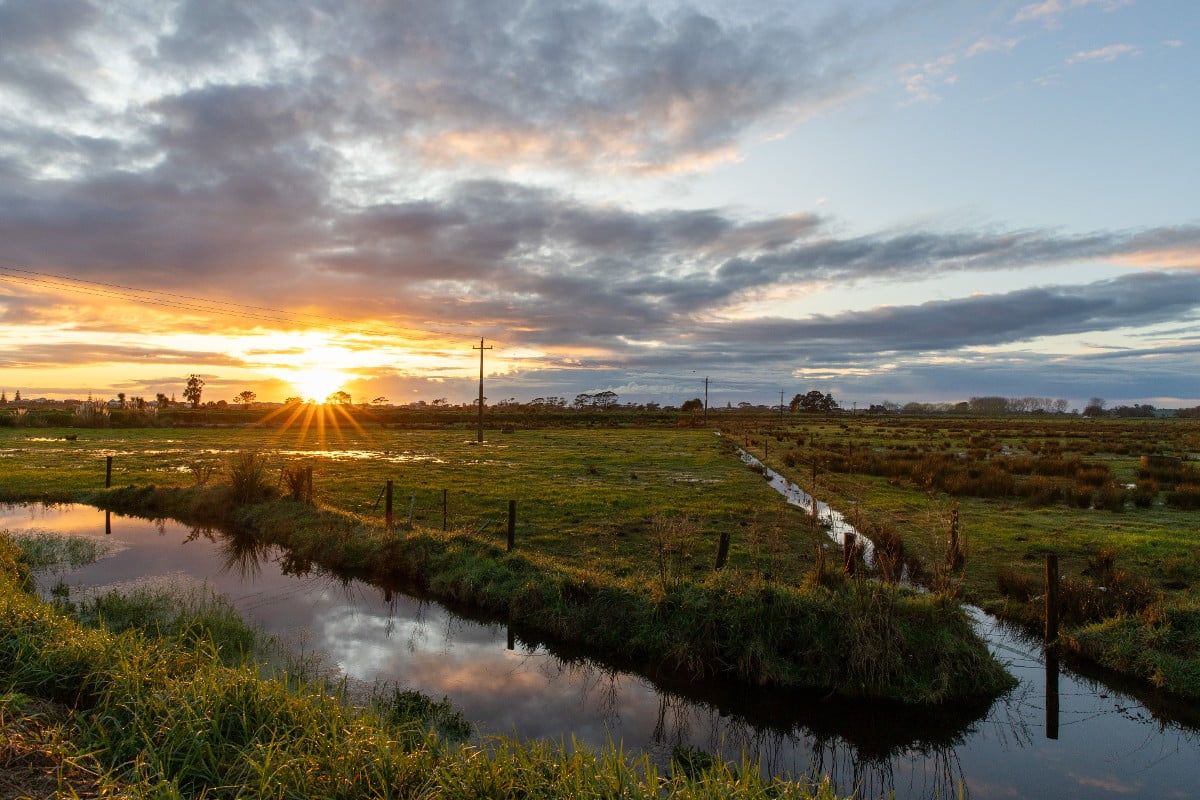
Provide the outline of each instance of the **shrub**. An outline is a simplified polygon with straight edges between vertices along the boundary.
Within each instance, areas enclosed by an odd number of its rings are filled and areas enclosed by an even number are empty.
[[[870,522],[860,529],[863,534],[875,544],[875,567],[884,582],[895,583],[901,579],[904,563],[904,547],[903,542],[895,526],[890,522]]]
[[[228,470],[232,498],[235,502],[248,503],[265,499],[269,493],[269,486],[267,482],[267,472],[266,459],[256,452],[242,452],[234,455],[229,459]]]
[[[297,502],[313,502],[309,492],[309,476],[311,468],[303,466],[284,467],[281,473],[281,482],[284,488],[286,496],[290,499]]]
[[[211,462],[205,462],[195,461],[189,463],[187,467],[193,478],[194,482],[197,487],[205,487],[217,470],[217,465]]]
[[[1078,470],[1075,474],[1075,478],[1079,485],[1094,488],[1098,488],[1103,486],[1111,480],[1111,475],[1106,466],[1092,466],[1090,467]]]
[[[1140,508],[1150,508],[1159,490],[1157,482],[1151,479],[1137,481],[1131,495],[1134,505]]]
[[[1091,507],[1094,493],[1093,488],[1089,486],[1076,486],[1070,492],[1070,500],[1076,507],[1086,509]]]
[[[1128,492],[1125,488],[1114,483],[1103,486],[1096,494],[1095,503],[1096,508],[1118,513],[1123,511]]]
[[[1037,507],[1054,504],[1062,498],[1062,488],[1051,478],[1040,476],[1036,476],[1028,479],[1018,486],[1018,493],[1026,498],[1030,505]]]
[[[1177,486],[1174,491],[1169,492],[1166,498],[1167,506],[1183,510],[1194,510],[1200,508],[1200,484],[1186,483]]]

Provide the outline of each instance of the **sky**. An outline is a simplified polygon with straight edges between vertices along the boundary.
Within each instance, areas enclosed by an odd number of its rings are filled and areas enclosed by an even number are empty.
[[[613,391],[624,401],[677,405],[709,389],[710,404],[771,403],[817,388],[849,407],[881,402],[954,401],[991,394],[1195,407],[1200,322],[1200,5],[1189,0],[1045,0],[1038,2],[697,0],[692,3],[597,0],[337,0],[119,0],[0,0],[0,390],[28,398],[179,396],[192,373],[205,379],[205,401],[252,391],[263,401],[349,392],[356,402],[470,401],[477,391],[482,338],[488,402]]]

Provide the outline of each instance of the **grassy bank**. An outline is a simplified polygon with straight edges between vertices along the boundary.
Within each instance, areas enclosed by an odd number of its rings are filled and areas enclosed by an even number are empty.
[[[1077,418],[966,419],[943,417],[815,417],[780,425],[732,429],[729,433],[761,457],[766,447],[768,465],[810,489],[816,464],[816,493],[859,524],[895,537],[919,574],[1008,619],[1038,628],[1043,612],[1045,554],[1055,552],[1060,561],[1063,647],[1100,665],[1179,695],[1200,699],[1200,643],[1196,608],[1200,606],[1200,555],[1193,544],[1200,514],[1189,502],[1199,472],[1193,460],[1200,447],[1200,424],[1189,420],[1093,420]],[[945,558],[954,510],[966,559],[962,570],[936,575]]]
[[[923,595],[884,584],[847,579],[829,568],[798,586],[787,586],[735,570],[714,571],[698,578],[666,561],[653,576],[618,577],[575,566],[545,554],[505,551],[490,537],[467,531],[418,530],[391,534],[341,513],[278,499],[238,505],[230,500],[228,486],[192,490],[120,489],[94,495],[90,501],[115,511],[227,525],[253,538],[285,546],[297,569],[309,563],[360,576],[386,587],[412,587],[477,608],[559,641],[582,645],[642,665],[702,675],[722,674],[753,684],[826,688],[850,696],[885,697],[906,702],[931,703],[1000,692],[1012,681],[974,635],[962,609],[942,595]]]
[[[57,791],[79,796],[114,795],[136,798],[232,797],[417,798],[522,797],[832,798],[832,791],[761,778],[752,765],[677,768],[664,776],[646,759],[631,760],[612,750],[597,754],[546,744],[522,744],[505,738],[479,745],[454,744],[426,731],[413,707],[397,703],[385,712],[350,706],[328,693],[284,680],[263,678],[253,664],[237,663],[227,625],[208,627],[205,614],[191,624],[151,635],[141,625],[85,626],[29,593],[25,569],[12,542],[0,535],[0,719],[7,751],[28,769],[6,774],[29,780],[25,790],[53,785]]]

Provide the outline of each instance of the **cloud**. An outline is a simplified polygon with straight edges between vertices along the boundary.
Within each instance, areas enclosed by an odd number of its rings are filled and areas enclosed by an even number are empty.
[[[1133,4],[1133,0],[1043,0],[1043,2],[1032,3],[1021,7],[1014,16],[1012,20],[1013,24],[1031,21],[1042,21],[1051,25],[1057,18],[1071,9],[1095,5],[1102,5],[1106,11],[1111,11],[1122,6]]]
[[[965,57],[970,58],[990,52],[1011,52],[1020,42],[1021,38],[1003,38],[991,36],[982,38],[970,45],[965,52]]]
[[[945,54],[937,59],[918,65],[910,64],[902,67],[902,83],[914,102],[936,102],[941,99],[934,88],[939,85],[953,85],[957,80],[956,76],[949,72],[959,58],[954,54]]]
[[[700,337],[717,341],[804,342],[804,359],[819,364],[842,364],[861,358],[875,359],[881,354],[910,354],[1016,343],[1041,337],[1146,326],[1176,320],[1200,309],[1200,274],[1189,272],[1146,272],[1080,286],[1035,287],[996,295],[984,295],[905,306],[892,306],[800,320],[760,320],[701,328]]]
[[[484,4],[425,0],[403,3],[347,3],[319,0],[300,9],[288,3],[187,0],[167,5],[155,3],[103,4],[72,0],[19,1],[0,6],[6,48],[0,56],[0,84],[21,92],[33,109],[55,107],[80,119],[97,115],[127,143],[146,135],[145,121],[157,113],[172,123],[182,116],[191,131],[217,134],[215,142],[238,142],[238,111],[258,97],[278,112],[274,121],[255,114],[256,123],[300,124],[310,146],[356,157],[363,146],[445,168],[469,162],[508,169],[516,164],[589,172],[689,170],[736,157],[738,138],[758,124],[794,122],[859,90],[870,62],[853,43],[871,23],[842,15],[802,28],[773,19],[717,18],[685,6],[657,12],[643,6],[587,0],[498,0]],[[230,101],[228,133],[198,123],[220,121],[220,108],[200,106],[219,97]],[[160,139],[169,158],[174,143],[196,150],[200,138]],[[277,115],[287,108],[297,112],[290,120]]]
[[[1075,64],[1090,61],[1113,61],[1122,56],[1132,56],[1140,54],[1139,48],[1130,44],[1116,44],[1090,50],[1078,52],[1065,61],[1069,64]]]
[[[137,346],[89,345],[77,343],[45,343],[29,342],[12,348],[0,355],[0,366],[13,369],[22,368],[50,369],[84,366],[138,363],[151,360],[156,363],[175,364],[191,364],[199,362],[218,367],[243,366],[244,361],[221,353]]]

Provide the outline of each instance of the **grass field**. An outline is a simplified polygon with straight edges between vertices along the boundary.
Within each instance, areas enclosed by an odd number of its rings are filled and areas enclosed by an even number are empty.
[[[728,435],[766,459],[766,463],[810,490],[816,463],[816,494],[864,526],[895,530],[907,552],[929,568],[943,563],[954,509],[966,556],[965,568],[950,578],[963,597],[1018,621],[1040,620],[1046,553],[1059,556],[1068,646],[1116,670],[1132,673],[1182,694],[1200,697],[1200,512],[1192,498],[1200,479],[1193,463],[1200,453],[1200,423],[1189,420],[1097,420],[1082,418],[963,419],[942,417],[830,417],[776,424],[728,425]],[[1160,661],[1145,653],[1157,648],[1166,652]]]
[[[274,481],[286,465],[312,465],[317,503],[370,522],[383,523],[384,505],[379,496],[387,480],[393,480],[395,517],[405,524],[414,495],[414,524],[441,528],[444,489],[449,528],[481,528],[504,541],[509,499],[517,501],[519,547],[617,575],[632,575],[657,562],[659,548],[652,533],[657,518],[690,521],[696,530],[681,553],[672,553],[677,567],[700,570],[713,565],[721,530],[734,530],[730,566],[763,568],[798,582],[812,565],[814,537],[797,509],[784,505],[759,475],[743,467],[710,431],[695,429],[573,430],[529,430],[493,435],[481,446],[460,431],[328,429],[325,433],[236,428],[170,429],[0,429],[0,465],[4,472],[0,499],[39,497],[67,500],[104,486],[106,456],[113,456],[112,486],[192,487],[208,467],[215,483],[233,452],[263,453]]]
[[[956,604],[894,587],[841,578],[836,555],[824,564],[824,536],[738,459],[730,441],[701,429],[538,429],[494,436],[482,446],[465,439],[460,431],[421,430],[319,431],[210,428],[178,429],[0,431],[5,499],[85,500],[124,512],[232,522],[245,531],[287,547],[298,561],[356,573],[381,583],[400,581],[483,609],[550,636],[637,661],[707,674],[723,672],[751,682],[817,686],[845,693],[927,702],[998,692],[1012,683],[976,637]],[[255,453],[268,485],[288,467],[313,466],[317,506],[238,494],[226,485],[229,463],[236,453]],[[395,481],[398,519],[407,522],[407,496],[415,496],[414,530],[388,534],[376,502],[386,479]],[[507,501],[517,501],[516,551],[504,553]],[[722,534],[730,537],[729,560],[720,574],[713,568]],[[113,490],[103,490],[104,459],[114,457]],[[448,532],[441,525],[443,489],[448,499]]]

